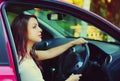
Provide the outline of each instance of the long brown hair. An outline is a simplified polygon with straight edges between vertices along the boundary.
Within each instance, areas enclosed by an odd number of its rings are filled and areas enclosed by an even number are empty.
[[[13,21],[11,28],[13,36],[15,42],[16,48],[18,55],[18,59],[20,59],[19,63],[22,61],[25,56],[27,52],[27,26],[28,22],[31,17],[35,18],[37,21],[37,17],[33,15],[29,15],[21,14],[17,16]],[[41,62],[38,62],[38,58],[37,55],[36,55],[34,50],[36,49],[33,47],[30,52],[30,54],[35,62],[36,62],[37,66],[41,69],[42,69]],[[21,56],[21,60],[20,58]]]

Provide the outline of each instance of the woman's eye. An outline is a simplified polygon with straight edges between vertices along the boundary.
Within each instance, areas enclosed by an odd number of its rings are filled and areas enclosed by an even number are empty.
[[[33,28],[36,28],[38,26],[33,26]]]

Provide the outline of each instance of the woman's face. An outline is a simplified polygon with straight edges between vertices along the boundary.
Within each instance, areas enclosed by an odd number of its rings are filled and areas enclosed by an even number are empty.
[[[34,17],[31,17],[28,22],[27,29],[28,42],[29,41],[30,41],[34,43],[36,42],[40,42],[42,39],[42,33],[41,35],[42,29],[39,27],[38,22]]]

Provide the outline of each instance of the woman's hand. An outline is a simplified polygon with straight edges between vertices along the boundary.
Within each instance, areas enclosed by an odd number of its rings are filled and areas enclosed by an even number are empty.
[[[82,38],[77,38],[79,39],[76,39],[70,42],[74,45],[83,44],[88,43],[88,41],[86,41],[86,40]]]
[[[79,81],[81,76],[83,75],[81,74],[72,74],[68,77],[69,78],[64,81]]]

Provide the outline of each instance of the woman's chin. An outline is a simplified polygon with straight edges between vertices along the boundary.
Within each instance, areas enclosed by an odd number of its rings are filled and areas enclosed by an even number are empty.
[[[42,40],[43,39],[40,39],[36,42],[41,42]]]

